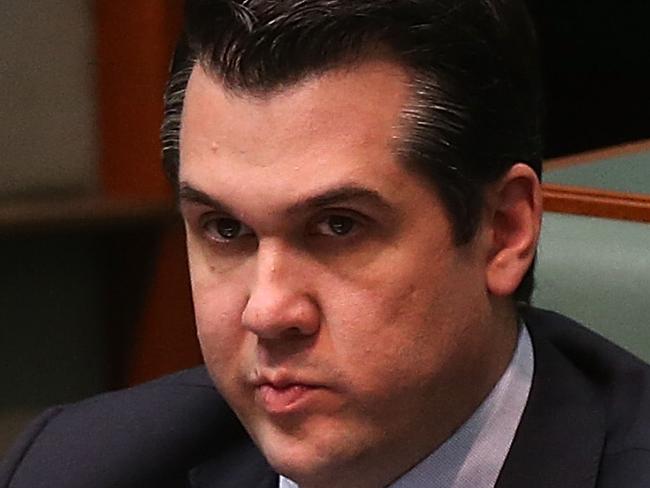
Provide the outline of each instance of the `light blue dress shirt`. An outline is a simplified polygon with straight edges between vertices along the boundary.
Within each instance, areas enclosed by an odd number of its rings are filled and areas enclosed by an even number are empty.
[[[493,488],[507,456],[527,401],[532,382],[534,366],[534,355],[530,336],[525,326],[520,329],[517,347],[508,367],[489,395],[469,419],[444,443],[430,455],[393,483],[387,488]],[[294,481],[281,476],[278,488],[300,488]]]

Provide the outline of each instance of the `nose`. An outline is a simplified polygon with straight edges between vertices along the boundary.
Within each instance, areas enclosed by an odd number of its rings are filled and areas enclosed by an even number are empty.
[[[259,242],[255,263],[256,269],[248,300],[242,314],[242,325],[262,339],[269,340],[312,336],[318,332],[320,324],[320,313],[319,306],[310,292],[311,285],[309,277],[308,266],[295,252],[280,245]]]

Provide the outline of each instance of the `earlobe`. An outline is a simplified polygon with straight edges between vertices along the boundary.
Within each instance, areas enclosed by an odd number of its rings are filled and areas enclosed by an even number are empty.
[[[486,281],[489,292],[497,296],[509,296],[514,293],[534,259],[541,226],[542,202],[540,182],[532,167],[519,163],[512,166],[508,172],[493,186],[488,197],[490,212],[490,251],[486,268]]]

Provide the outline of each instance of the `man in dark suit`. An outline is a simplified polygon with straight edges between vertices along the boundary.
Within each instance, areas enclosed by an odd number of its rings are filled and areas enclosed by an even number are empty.
[[[163,138],[167,171],[177,190],[186,233],[198,333],[206,366],[143,386],[51,410],[38,420],[12,453],[0,477],[3,487],[104,486],[439,488],[646,486],[648,479],[647,367],[562,317],[527,308],[541,217],[539,93],[533,36],[524,6],[516,0],[286,0],[191,1],[187,2],[187,50],[176,64],[168,92]]]

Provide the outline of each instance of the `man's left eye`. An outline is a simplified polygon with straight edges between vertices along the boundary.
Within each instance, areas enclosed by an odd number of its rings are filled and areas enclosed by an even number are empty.
[[[334,215],[328,217],[317,223],[316,228],[316,233],[318,234],[332,236],[344,236],[355,230],[357,223],[355,220],[349,217],[340,215]]]

